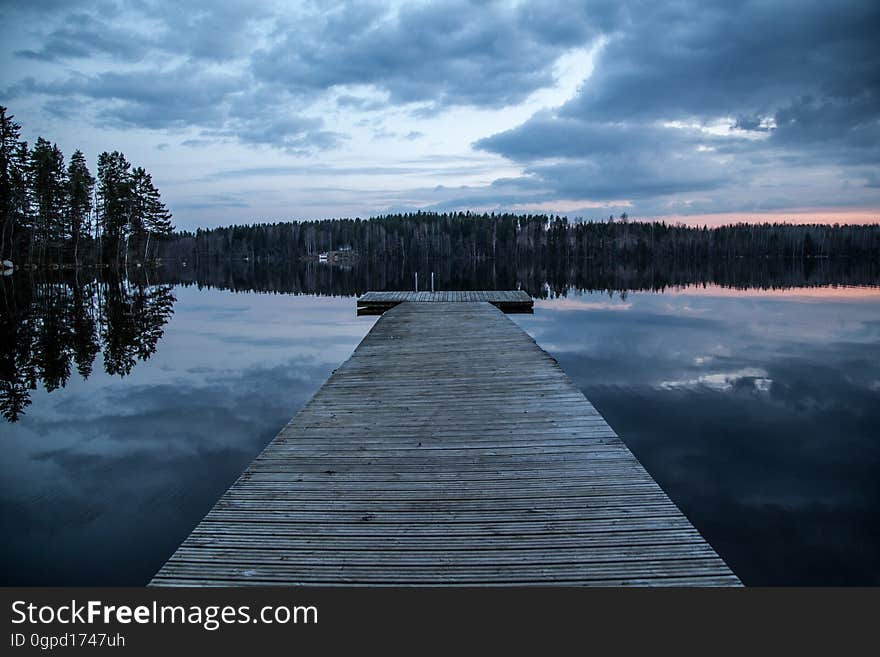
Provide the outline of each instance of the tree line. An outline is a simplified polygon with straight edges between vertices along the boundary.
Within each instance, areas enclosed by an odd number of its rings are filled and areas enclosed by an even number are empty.
[[[90,171],[83,153],[77,149],[66,164],[61,148],[40,136],[31,147],[21,136],[21,126],[4,106],[0,106],[0,255],[3,259],[30,266],[57,265],[76,265],[90,263],[128,264],[130,255],[145,262],[156,257],[156,240],[173,233],[172,216],[163,202],[150,174],[142,167],[134,167],[119,151],[103,152],[98,157],[96,178]]]
[[[360,257],[375,261],[423,262],[435,259],[529,261],[543,262],[551,259],[564,264],[607,261],[704,262],[723,258],[758,257],[801,259],[823,257],[880,258],[880,225],[742,223],[712,228],[668,224],[664,222],[632,221],[625,214],[605,221],[572,221],[564,217],[544,215],[415,212],[387,215],[366,219],[345,219],[240,225],[176,233],[163,243],[161,253],[164,258],[197,261],[203,260],[244,259],[261,262],[290,261],[332,250],[351,247]]]

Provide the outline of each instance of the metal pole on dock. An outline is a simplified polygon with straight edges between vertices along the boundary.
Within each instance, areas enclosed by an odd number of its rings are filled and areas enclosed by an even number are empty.
[[[415,292],[418,292],[418,274],[416,271],[415,276]]]
[[[435,290],[434,285],[434,272],[431,272],[431,291],[433,294]]]

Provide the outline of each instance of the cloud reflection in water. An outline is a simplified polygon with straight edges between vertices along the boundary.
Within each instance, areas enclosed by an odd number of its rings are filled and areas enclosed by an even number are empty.
[[[602,308],[578,298],[541,302],[535,315],[516,320],[559,360],[563,368],[600,410],[648,470],[747,584],[877,585],[880,581],[880,398],[880,294],[875,290],[812,290],[804,294],[733,293],[713,287],[668,294],[631,293],[617,308]]]

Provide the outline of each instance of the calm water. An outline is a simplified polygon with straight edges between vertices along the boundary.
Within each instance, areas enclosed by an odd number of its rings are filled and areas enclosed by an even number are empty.
[[[240,292],[140,282],[70,286],[43,284],[35,292],[19,279],[15,290],[8,280],[0,312],[2,412],[18,421],[0,420],[0,516],[3,584],[144,584],[240,472],[349,354],[376,319],[355,316],[353,298]],[[805,288],[774,292],[702,286],[656,292],[616,294],[569,291],[565,297],[537,301],[534,315],[513,318],[551,352],[663,487],[747,584],[880,584],[880,291],[874,287]]]

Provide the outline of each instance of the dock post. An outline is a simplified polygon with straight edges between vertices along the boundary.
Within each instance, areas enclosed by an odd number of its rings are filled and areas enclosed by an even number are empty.
[[[431,292],[433,293],[435,292],[434,283],[434,272],[431,272]]]
[[[415,276],[415,292],[418,292],[418,274],[416,271]]]

